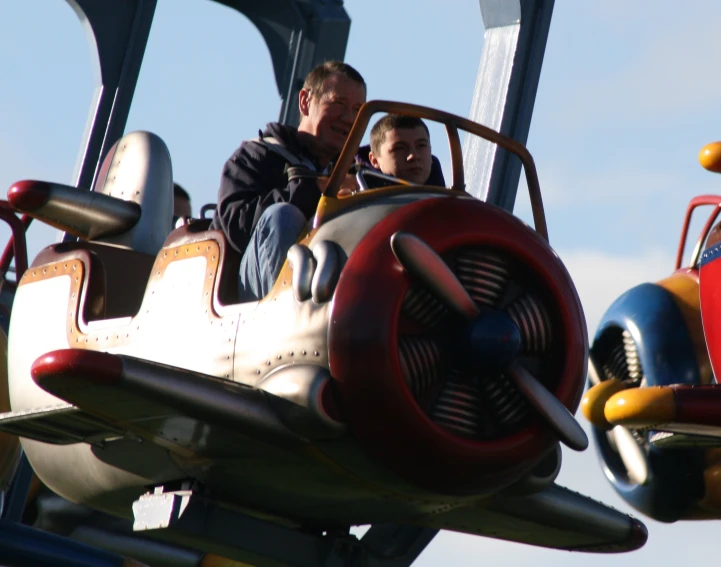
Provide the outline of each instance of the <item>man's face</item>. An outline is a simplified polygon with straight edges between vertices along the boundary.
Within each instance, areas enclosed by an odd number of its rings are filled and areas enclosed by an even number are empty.
[[[322,93],[311,92],[301,93],[301,109],[302,117],[300,129],[314,136],[316,140],[316,150],[329,159],[338,154],[342,149],[358,112],[360,108],[366,101],[366,92],[362,85],[341,75],[333,74],[324,83]]]
[[[372,165],[381,170],[382,173],[415,183],[425,184],[430,175],[432,161],[429,137],[423,125],[412,128],[398,128],[387,131],[378,155],[371,152],[369,156]]]

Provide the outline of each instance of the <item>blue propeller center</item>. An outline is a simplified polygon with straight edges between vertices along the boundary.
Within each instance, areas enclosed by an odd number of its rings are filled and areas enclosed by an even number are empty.
[[[505,313],[501,311],[489,311],[483,313],[468,323],[462,333],[458,344],[462,362],[475,372],[495,372],[503,370],[518,356],[521,350],[521,333],[515,322]]]

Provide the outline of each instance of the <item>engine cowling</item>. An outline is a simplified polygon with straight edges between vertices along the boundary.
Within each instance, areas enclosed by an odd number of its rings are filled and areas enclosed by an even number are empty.
[[[572,414],[578,408],[586,371],[588,347],[585,321],[576,290],[566,269],[544,239],[519,220],[499,208],[475,200],[445,197],[424,199],[391,213],[373,228],[350,255],[337,285],[329,332],[329,359],[339,401],[353,431],[369,456],[384,464],[409,484],[440,494],[477,494],[494,492],[517,481],[556,447],[557,439],[507,376],[507,364],[518,363],[535,376]],[[473,329],[470,348],[467,328],[438,298],[404,270],[391,249],[391,236],[401,231],[417,236],[438,254],[457,277],[480,311],[481,329]],[[521,345],[517,352],[509,347],[517,328]],[[505,352],[515,352],[513,362]]]
[[[630,388],[684,384],[689,385],[708,384],[712,378],[708,356],[706,352],[700,314],[698,271],[687,268],[676,271],[672,276],[655,283],[645,283],[631,289],[619,297],[609,308],[599,324],[591,349],[591,360],[596,381],[613,381],[621,388]],[[618,426],[612,429],[593,426],[593,432],[605,475],[619,495],[637,510],[658,521],[671,522],[695,516],[695,504],[703,494],[703,452],[697,448],[663,449],[655,447],[648,439],[651,432]]]

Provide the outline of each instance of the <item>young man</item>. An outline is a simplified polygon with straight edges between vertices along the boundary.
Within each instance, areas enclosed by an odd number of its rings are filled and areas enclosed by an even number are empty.
[[[174,201],[173,222],[173,226],[175,226],[178,219],[192,217],[192,213],[191,200],[190,196],[182,186],[177,183],[173,183],[174,193]]]
[[[389,114],[380,119],[372,128],[370,136],[370,152],[368,156],[371,165],[385,174],[418,184],[435,184],[429,182],[433,161],[429,132],[424,122],[419,118],[409,116]]]
[[[241,300],[260,299],[266,295],[274,283],[285,260],[287,252],[316,210],[321,194],[314,174],[322,173],[342,149],[359,109],[366,100],[366,85],[361,75],[348,64],[332,61],[319,65],[310,72],[299,95],[300,123],[297,129],[277,123],[269,123],[258,139],[245,141],[226,163],[222,173],[216,212],[212,224],[213,228],[222,229],[231,245],[243,255],[240,271]],[[309,175],[288,175],[288,168],[308,171]]]

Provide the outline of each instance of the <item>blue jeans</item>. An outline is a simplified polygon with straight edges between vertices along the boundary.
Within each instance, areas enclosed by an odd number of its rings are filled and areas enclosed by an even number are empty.
[[[247,248],[241,260],[239,278],[239,298],[241,302],[261,299],[268,293],[274,284],[286,259],[288,250],[296,241],[307,222],[302,212],[296,207],[288,203],[276,203],[265,210],[253,231]]]

